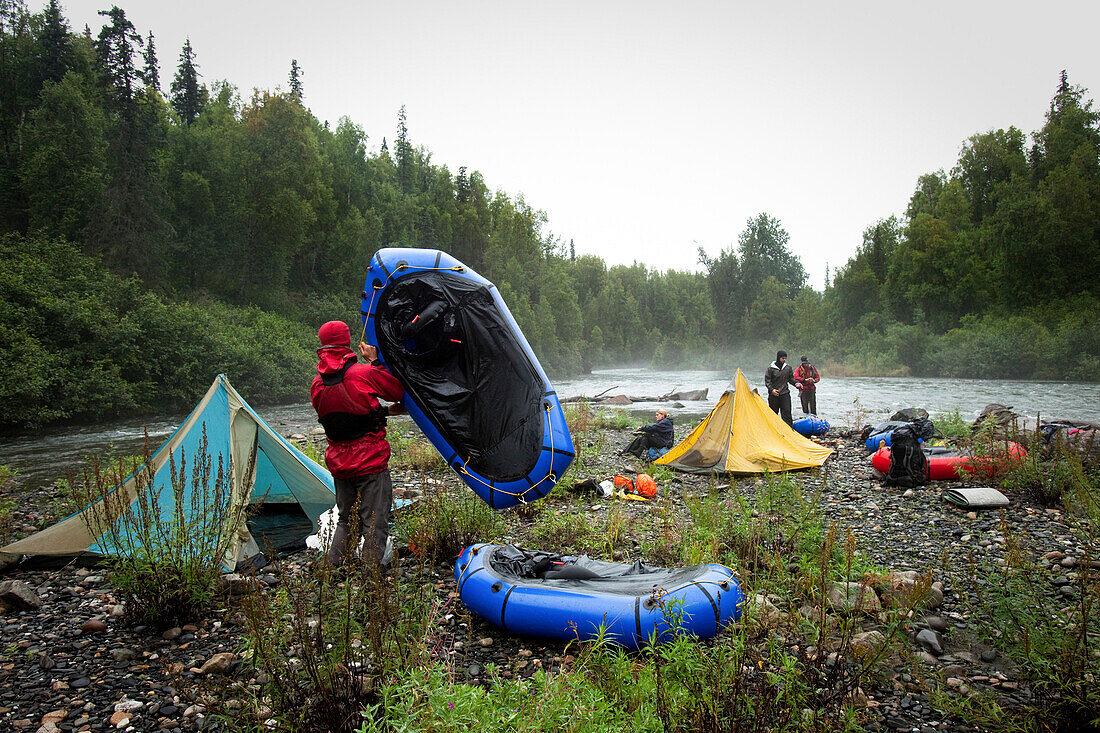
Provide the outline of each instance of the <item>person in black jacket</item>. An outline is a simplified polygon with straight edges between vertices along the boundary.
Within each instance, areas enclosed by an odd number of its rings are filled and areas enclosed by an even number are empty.
[[[637,436],[632,441],[620,454],[630,454],[640,458],[644,456],[649,448],[671,448],[673,444],[673,437],[674,433],[672,420],[665,409],[657,409],[655,414],[656,422],[642,427],[634,431]]]
[[[788,425],[792,425],[791,401],[789,385],[797,385],[793,375],[793,369],[787,362],[787,353],[781,349],[777,354],[776,361],[767,367],[765,374],[765,386],[768,392],[768,404],[773,411],[780,415]]]

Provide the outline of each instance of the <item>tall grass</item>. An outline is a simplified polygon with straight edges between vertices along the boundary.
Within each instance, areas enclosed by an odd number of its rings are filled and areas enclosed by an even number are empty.
[[[212,605],[221,577],[223,564],[234,565],[237,559],[231,551],[236,546],[245,521],[247,498],[233,495],[233,466],[219,458],[216,472],[213,467],[204,424],[196,452],[190,458],[182,451],[169,457],[169,485],[156,486],[148,438],[144,442],[144,460],[117,461],[104,465],[94,459],[83,468],[82,480],[72,482],[75,496],[88,508],[80,515],[111,568],[110,580],[124,600],[129,618],[136,622],[162,628],[200,617]],[[134,478],[130,489],[123,488],[129,474]],[[251,462],[244,475],[252,475]]]

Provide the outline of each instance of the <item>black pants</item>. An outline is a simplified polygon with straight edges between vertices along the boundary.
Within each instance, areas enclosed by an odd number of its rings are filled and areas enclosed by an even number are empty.
[[[816,416],[816,390],[805,390],[800,393],[801,406],[804,413],[811,414]]]
[[[791,399],[789,391],[776,396],[769,392],[768,401],[769,407],[776,413],[781,415],[782,419],[789,425],[792,425],[792,416]]]
[[[644,433],[634,438],[632,441],[621,453],[628,453],[640,458],[643,457],[649,448],[661,448],[666,446],[650,433]]]

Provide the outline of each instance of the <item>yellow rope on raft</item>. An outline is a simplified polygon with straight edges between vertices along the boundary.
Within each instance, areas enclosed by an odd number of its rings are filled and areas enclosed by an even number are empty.
[[[548,479],[556,480],[553,471],[555,453],[554,452],[553,426],[550,418],[551,406],[548,402],[544,409],[547,414],[547,428],[550,433],[550,449],[551,457],[547,475],[521,492],[510,492],[498,487],[494,487],[476,475],[469,472],[466,467],[470,459],[464,459],[462,466],[455,470],[488,488],[490,491],[496,491],[511,496],[517,497],[521,503],[526,503],[524,496]]]
[[[395,272],[402,272],[407,270],[440,271],[450,271],[463,272],[466,268],[462,266],[440,267],[436,267],[418,266],[406,264],[395,269]],[[387,276],[385,281],[379,284],[372,285],[373,292],[371,297],[371,301],[366,312],[368,315],[374,313],[374,306],[377,293],[387,285],[390,281],[394,279],[394,274],[387,272]],[[361,337],[361,341],[365,341],[366,319],[364,319]]]

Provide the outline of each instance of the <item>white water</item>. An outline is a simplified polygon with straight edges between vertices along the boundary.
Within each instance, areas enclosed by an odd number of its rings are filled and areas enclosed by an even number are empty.
[[[835,425],[858,425],[883,420],[901,407],[923,407],[934,417],[957,409],[965,419],[973,419],[987,403],[1007,404],[1030,421],[1053,418],[1095,420],[1100,402],[1100,383],[1074,383],[1009,380],[976,380],[872,377],[834,378],[825,373],[818,387],[818,412]],[[66,477],[70,470],[78,470],[84,456],[104,454],[112,450],[124,456],[141,453],[143,429],[148,427],[151,451],[160,446],[187,415],[179,414],[78,426],[59,426],[14,436],[0,437],[0,464],[17,469],[26,488],[36,488]],[[731,365],[729,372],[701,371],[666,371],[637,368],[603,369],[582,377],[554,381],[559,396],[593,396],[599,393],[657,396],[676,391],[709,388],[708,400],[682,403],[683,408],[664,403],[638,403],[622,409],[649,419],[657,406],[669,408],[681,429],[709,412],[731,380],[738,365]],[[316,425],[314,412],[308,402],[257,409],[261,416],[279,433],[306,432]],[[762,388],[764,365],[741,365],[751,386]],[[797,395],[791,395],[796,416],[799,412]]]
[[[1100,404],[1100,383],[1076,383],[1011,380],[948,379],[940,378],[831,377],[824,373],[818,387],[818,414],[836,424],[852,425],[885,419],[898,410],[907,407],[923,407],[933,416],[958,410],[963,418],[971,420],[990,402],[1011,406],[1018,413],[1032,421],[1039,415],[1045,420],[1050,418],[1095,420]],[[686,402],[673,412],[688,417],[704,415],[712,408],[737,371],[732,365],[729,372],[701,371],[665,371],[636,368],[599,370],[579,378],[557,381],[554,386],[562,397],[578,395],[593,396],[611,388],[606,395],[625,394],[643,396],[659,396],[670,392],[710,388],[706,402]],[[764,364],[758,368],[742,365],[741,369],[750,385],[763,391]],[[658,406],[668,407],[669,403],[637,403],[628,410],[650,412]],[[800,413],[797,393],[792,395],[794,413]]]

